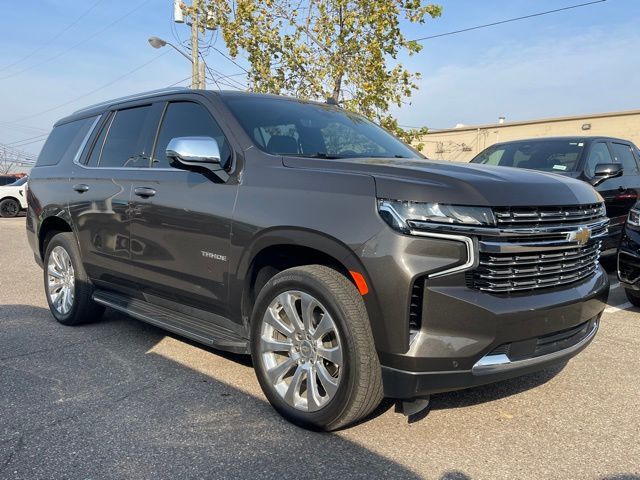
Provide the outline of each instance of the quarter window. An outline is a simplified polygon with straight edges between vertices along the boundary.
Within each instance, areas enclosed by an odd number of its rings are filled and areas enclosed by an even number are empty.
[[[71,122],[55,127],[47,139],[37,160],[37,166],[48,166],[55,165],[62,161],[64,163],[73,159],[83,142],[96,118],[95,116]]]
[[[98,164],[101,167],[113,167],[140,168],[149,167],[149,160],[148,149],[149,139],[146,134],[149,121],[151,117],[151,106],[144,106],[117,111],[114,116],[108,129]],[[98,142],[93,149],[101,147]]]
[[[218,144],[223,162],[229,160],[231,155],[231,149],[220,128],[206,108],[198,103],[190,102],[173,102],[168,105],[164,116],[154,151],[152,167],[157,168],[168,168],[171,160],[166,157],[166,148],[171,139],[179,137],[194,136],[204,136],[214,138]]]

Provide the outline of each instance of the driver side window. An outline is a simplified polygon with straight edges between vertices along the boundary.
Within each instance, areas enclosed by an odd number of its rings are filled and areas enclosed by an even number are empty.
[[[585,173],[589,178],[593,178],[595,173],[595,169],[596,165],[600,164],[609,163],[614,163],[606,143],[602,142],[599,142],[592,144],[584,169]]]

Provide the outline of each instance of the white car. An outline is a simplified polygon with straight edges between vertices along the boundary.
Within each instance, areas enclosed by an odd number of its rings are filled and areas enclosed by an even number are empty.
[[[14,217],[27,208],[27,185],[28,177],[25,176],[8,185],[0,187],[0,217]]]

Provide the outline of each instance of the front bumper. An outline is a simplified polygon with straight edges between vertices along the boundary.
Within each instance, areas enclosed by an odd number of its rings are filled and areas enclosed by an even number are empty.
[[[618,251],[617,264],[617,273],[620,281],[626,289],[636,290],[640,290],[640,231],[627,227],[622,237]]]
[[[576,285],[564,288],[519,295],[495,295],[456,285],[455,275],[441,279],[437,282],[429,281],[425,287],[425,309],[421,330],[411,344],[407,354],[380,353],[385,395],[392,398],[408,399],[435,393],[456,390],[490,383],[533,372],[567,360],[585,348],[595,336],[600,316],[605,307],[609,289],[608,278],[601,266],[594,275]]]

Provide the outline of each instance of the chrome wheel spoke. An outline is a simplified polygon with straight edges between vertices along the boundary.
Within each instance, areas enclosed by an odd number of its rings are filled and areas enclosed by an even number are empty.
[[[302,319],[304,328],[306,332],[311,332],[313,325],[313,313],[315,309],[319,305],[317,301],[311,296],[305,293],[301,293],[301,303]]]
[[[297,366],[297,362],[290,357],[288,358],[276,366],[272,368],[266,372],[269,378],[273,385],[280,383],[285,375],[295,366]]]
[[[326,348],[320,345],[317,349],[317,355],[338,366],[342,366],[342,349],[338,346],[330,348]]]
[[[294,332],[293,328],[282,321],[275,309],[271,307],[267,309],[267,313],[265,314],[264,321],[276,330],[286,337],[290,337]]]
[[[294,406],[298,403],[297,401],[302,383],[304,374],[304,369],[300,366],[298,366],[285,393],[284,398],[290,405]]]
[[[282,341],[271,339],[267,339],[263,338],[260,345],[262,352],[276,352],[289,351],[293,345],[293,342],[290,340],[286,340]]]
[[[324,389],[331,398],[336,392],[338,387],[338,379],[331,376],[324,365],[320,361],[317,365],[316,369],[318,378]]]
[[[312,366],[307,370],[306,383],[306,390],[307,402],[309,410],[316,410],[320,407],[322,403],[322,399],[318,390],[316,374],[316,367]]]
[[[293,326],[295,330],[303,330],[303,324],[300,318],[297,313],[295,303],[296,298],[292,292],[286,292],[278,296],[278,301],[282,306],[290,322]]]
[[[333,320],[331,318],[328,313],[325,312],[323,315],[321,320],[317,327],[312,334],[313,340],[319,341],[328,333],[334,330]]]

